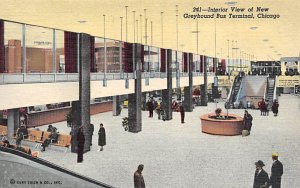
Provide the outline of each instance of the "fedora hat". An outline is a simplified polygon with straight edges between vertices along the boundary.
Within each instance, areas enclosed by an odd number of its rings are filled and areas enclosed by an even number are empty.
[[[265,163],[264,165],[263,161],[260,160],[256,162],[255,161],[255,165],[261,167],[265,166]]]

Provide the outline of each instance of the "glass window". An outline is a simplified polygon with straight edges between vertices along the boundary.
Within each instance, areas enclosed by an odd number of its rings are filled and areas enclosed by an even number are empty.
[[[200,55],[193,54],[193,72],[200,72]]]
[[[183,52],[178,52],[177,55],[178,62],[179,64],[179,68],[180,72],[183,72]]]
[[[64,31],[58,30],[55,31],[56,39],[55,38],[56,42],[56,72],[59,72],[64,73],[65,71],[65,61],[64,44]]]
[[[152,69],[150,68],[151,66],[151,54],[152,52],[150,50],[151,47],[145,45],[144,48],[144,61],[143,68],[144,72],[148,72]]]
[[[106,59],[107,73],[119,73],[120,71],[120,46],[119,41],[108,39],[106,39]]]
[[[152,70],[155,72],[160,72],[160,48],[154,47],[149,48],[151,49],[151,62],[152,62],[150,67],[152,67]]]
[[[103,72],[105,71],[104,58],[104,39],[102,38],[95,37],[95,58],[96,72]]]
[[[5,54],[5,72],[10,73],[21,73],[22,71],[22,57],[23,53],[22,48],[23,44],[22,39],[22,25],[20,24],[5,21],[4,24],[4,34]]]
[[[209,57],[207,57],[207,70],[208,72],[212,72],[213,70],[213,58]]]
[[[52,61],[53,57],[53,29],[44,28],[40,27],[26,25],[26,56],[27,72],[30,73],[48,73],[53,71],[53,65]]]
[[[172,50],[172,62],[171,66],[172,68],[172,72],[176,72],[176,68],[177,66],[176,63],[177,65],[176,55],[176,51]]]

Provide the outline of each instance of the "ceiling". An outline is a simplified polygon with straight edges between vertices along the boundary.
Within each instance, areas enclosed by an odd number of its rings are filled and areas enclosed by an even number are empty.
[[[136,11],[134,20],[138,20],[138,29],[135,36],[138,37],[135,41],[141,43],[145,44],[145,39],[140,36],[146,36],[145,31],[145,13],[144,9],[146,9],[147,25],[147,33],[148,37],[147,44],[150,45],[152,36],[152,45],[157,47],[170,48],[176,50],[188,52],[197,53],[197,19],[184,18],[184,13],[195,14],[194,7],[201,7],[202,9],[213,8],[228,8],[227,12],[223,13],[228,17],[221,19],[211,19],[207,18],[198,19],[198,53],[225,58],[240,57],[240,55],[244,58],[250,54],[252,58],[260,60],[278,60],[282,57],[292,57],[299,56],[300,52],[300,0],[230,0],[236,2],[235,6],[241,8],[245,8],[245,14],[249,14],[248,8],[254,7],[254,19],[248,19],[242,18],[238,19],[228,18],[232,6],[228,5],[228,1],[220,0],[147,0],[74,0],[1,0],[0,5],[1,5],[0,18],[2,19],[72,31],[77,32],[84,32],[95,36],[104,37],[104,13],[105,15],[105,37],[120,40],[121,38],[121,17],[123,17],[122,41],[126,41],[126,5],[128,14],[127,25],[127,42],[134,42],[134,31],[133,18],[133,11]],[[281,15],[276,19],[260,19],[256,18],[257,13],[256,11],[257,7],[269,8],[267,14],[272,15]],[[178,5],[178,44],[177,41],[176,15],[176,5]],[[202,12],[199,14],[212,14],[212,12]],[[140,22],[140,15],[142,15],[142,28]],[[150,27],[152,21],[152,35]],[[242,14],[235,11],[234,14]]]

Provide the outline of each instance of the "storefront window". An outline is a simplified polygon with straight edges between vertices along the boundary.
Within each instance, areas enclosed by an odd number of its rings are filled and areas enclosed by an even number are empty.
[[[5,68],[4,72],[9,73],[21,73],[22,71],[22,57],[23,53],[22,48],[23,44],[22,39],[22,24],[19,24],[5,21],[4,24],[4,34],[5,54]]]
[[[26,60],[27,72],[30,73],[46,73],[53,72],[53,29],[44,28],[40,27],[26,25]]]

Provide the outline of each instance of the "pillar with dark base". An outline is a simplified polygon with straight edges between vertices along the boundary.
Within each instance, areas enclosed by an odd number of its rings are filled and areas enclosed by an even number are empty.
[[[20,115],[19,114],[19,109],[8,109],[7,114],[7,134],[9,138],[13,137],[16,130],[19,126]]]
[[[83,126],[84,134],[85,137],[84,152],[90,151],[91,139],[89,125],[90,127],[90,69],[91,65],[90,46],[90,35],[82,33],[80,35],[79,57],[80,59],[79,66],[79,98],[81,109],[80,107],[81,115],[81,126]]]
[[[172,118],[172,107],[171,109],[172,103],[172,92],[173,94],[172,85],[172,69],[171,65],[172,61],[172,52],[169,48],[167,51],[167,65],[166,63],[167,69],[167,89],[162,90],[162,95],[163,109],[165,113],[166,117],[166,120],[171,120]]]
[[[82,126],[84,134],[85,140],[83,153],[84,152],[90,151],[91,138],[90,134],[91,134],[89,127],[90,127],[90,68],[91,64],[90,45],[90,35],[82,33],[79,36],[79,101],[73,102],[72,105],[73,117],[72,134],[72,143],[71,152],[78,152],[78,143],[77,138],[78,128]]]
[[[186,112],[192,112],[193,110],[193,98],[192,94],[193,82],[193,57],[191,53],[189,53],[188,56],[188,65],[189,81],[189,85],[186,87],[184,87],[184,108]]]
[[[204,71],[203,69],[204,77],[204,84],[200,86],[201,100],[201,106],[207,106],[208,99],[207,92],[207,66],[206,58],[207,57],[203,56],[203,67]]]
[[[128,95],[128,120],[129,132],[131,132],[136,133],[141,131],[142,129],[142,124],[141,101],[142,90],[141,85],[142,87],[141,80],[141,72],[142,68],[141,61],[141,49],[142,49],[140,44],[133,44],[133,48],[135,56],[133,61],[135,69],[135,75],[136,73],[135,82],[134,93]]]

